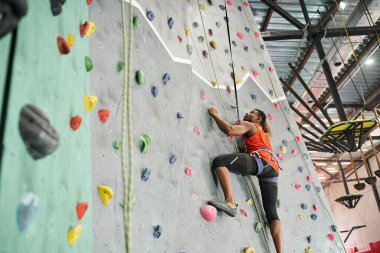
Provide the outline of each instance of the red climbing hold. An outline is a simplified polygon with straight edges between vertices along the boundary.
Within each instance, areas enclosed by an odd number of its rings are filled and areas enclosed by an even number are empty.
[[[296,184],[295,187],[297,190],[300,190],[301,186],[300,184]]]
[[[313,209],[316,213],[318,211],[318,207],[317,204],[315,204],[313,205]]]
[[[185,174],[188,176],[192,176],[192,168],[191,167],[187,167],[185,170]]]
[[[99,118],[102,123],[106,123],[109,117],[110,113],[111,112],[107,109],[102,109],[98,111]]]
[[[214,220],[216,216],[217,212],[216,208],[210,205],[203,205],[200,209],[201,216],[207,221],[210,222]]]
[[[268,114],[268,118],[269,120],[273,120],[274,116],[272,114]]]
[[[231,6],[233,2],[231,1],[233,0],[228,0],[227,3],[230,7]]]
[[[237,32],[237,37],[242,40],[243,38],[243,34],[239,32],[238,34]]]
[[[70,52],[70,48],[68,44],[64,38],[60,36],[58,36],[57,39],[57,43],[59,51],[62,55],[69,54]]]
[[[261,36],[260,32],[255,32],[255,36],[256,38],[260,38]]]
[[[72,118],[71,118],[70,122],[70,126],[73,131],[74,131],[78,130],[82,122],[82,119],[80,115],[78,115],[76,116]]]
[[[275,71],[274,67],[269,67],[269,72],[273,74]]]
[[[93,2],[93,0],[86,0],[88,6],[90,6]]]
[[[252,74],[255,78],[256,77],[258,76],[258,71],[254,70],[253,69]]]
[[[328,236],[331,241],[332,241],[336,238],[335,237],[333,233],[329,233]]]
[[[208,29],[209,35],[212,36],[213,36],[213,30],[212,29]]]
[[[80,36],[83,38],[86,34],[89,28],[89,24],[90,23],[86,22],[85,23],[80,25]]]
[[[247,212],[243,209],[241,209],[239,210],[241,215],[245,217],[249,217],[248,216]]]
[[[248,7],[249,5],[249,3],[247,2],[243,2],[244,7]]]
[[[76,211],[78,219],[79,220],[81,220],[85,214],[88,208],[88,202],[85,201],[85,202],[78,203],[76,207]]]
[[[232,92],[232,90],[230,86],[228,84],[226,87],[227,95],[230,96]]]
[[[182,37],[178,35],[177,37],[180,44],[181,42],[182,44]]]

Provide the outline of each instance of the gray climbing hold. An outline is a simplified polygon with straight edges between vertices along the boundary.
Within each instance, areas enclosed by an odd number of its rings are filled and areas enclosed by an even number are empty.
[[[170,75],[167,73],[165,73],[162,78],[162,81],[165,86],[167,85],[167,84],[171,79]]]
[[[288,145],[288,141],[285,139],[284,140],[283,138],[282,143],[286,148]]]
[[[264,67],[265,67],[263,63],[259,63],[259,67],[262,69],[264,69]]]
[[[227,22],[230,20],[226,17],[224,17],[225,22],[229,23]]]
[[[258,232],[260,232],[263,228],[262,224],[260,223],[256,223],[255,227],[255,231]]]
[[[154,86],[151,88],[151,92],[154,97],[157,97],[158,95],[158,87]]]
[[[317,219],[317,215],[315,214],[311,214],[311,219],[315,221]]]
[[[213,0],[209,0],[207,1],[211,7],[212,6],[214,5],[214,1]]]
[[[238,10],[241,11],[242,11],[242,7],[240,6],[238,6]]]
[[[254,102],[257,100],[257,96],[253,94],[251,94],[251,97]]]
[[[213,36],[213,30],[212,29],[208,29],[209,35],[212,36]]]
[[[298,170],[301,174],[303,172],[303,168],[304,167],[300,166],[299,165]]]
[[[260,47],[262,49],[266,48],[265,47],[264,44],[261,44]]]
[[[203,36],[198,36],[198,41],[199,43],[203,43],[205,39]]]
[[[217,21],[216,24],[216,25],[219,29],[221,26],[221,22]]]
[[[248,34],[250,32],[250,28],[249,27],[245,27],[245,30]]]
[[[193,28],[197,28],[199,25],[199,23],[197,22],[193,22]]]
[[[177,112],[177,118],[179,119],[183,119],[184,117],[183,113],[179,112]]]
[[[307,160],[309,157],[310,156],[306,153],[303,154],[305,160]]]
[[[317,186],[316,189],[318,193],[321,191],[321,188]]]
[[[306,238],[309,244],[311,243],[312,237],[311,235],[307,236]]]
[[[337,230],[337,226],[335,225],[331,225],[330,227],[333,232],[336,232]]]
[[[188,44],[186,45],[187,53],[190,55],[192,55],[193,49],[194,48],[190,45]]]
[[[133,19],[133,27],[134,29],[138,29],[140,26],[140,20],[138,16],[134,16]]]
[[[48,155],[54,152],[57,148],[59,144],[59,136],[55,129],[51,125],[48,119],[44,113],[36,107],[32,105],[26,105],[21,108],[19,123],[19,131],[22,138],[26,146],[28,152],[35,160],[43,158]]]
[[[247,53],[248,51],[248,46],[244,46],[244,49]]]
[[[307,209],[307,204],[303,203],[301,205],[302,210],[303,209]]]
[[[136,70],[135,79],[137,83],[137,84],[142,85],[146,84],[145,83],[145,78],[144,73],[140,70],[138,70],[137,72]]]
[[[144,168],[141,174],[141,180],[145,182],[148,180],[151,173],[151,170],[148,168]]]
[[[227,54],[230,52],[228,48],[226,48],[225,51],[226,55]]]
[[[309,184],[306,184],[305,187],[307,191],[310,191],[311,187]]]
[[[157,239],[158,238],[161,236],[162,232],[162,227],[159,225],[158,225],[154,227],[153,237]]]
[[[147,11],[146,16],[149,21],[153,21],[155,17],[154,13],[151,11]]]
[[[175,154],[173,154],[171,155],[169,160],[170,164],[174,164],[175,163],[177,158]]]
[[[269,93],[271,97],[272,96],[274,95],[274,91],[271,89],[269,89]]]
[[[174,19],[171,17],[170,17],[167,22],[169,29],[172,29],[174,24]]]
[[[208,52],[205,50],[203,50],[202,53],[204,58],[208,59]]]
[[[33,220],[38,210],[38,206],[39,198],[34,194],[30,192],[29,192],[25,194],[24,194],[19,204],[18,205],[16,213],[18,229],[22,232],[26,230],[29,227]]]
[[[225,10],[225,6],[223,5],[219,5],[220,9],[224,11]]]
[[[236,47],[237,45],[236,41],[232,41],[232,43],[231,41],[232,45]]]
[[[292,130],[290,126],[288,126],[287,129],[289,132],[292,132]]]

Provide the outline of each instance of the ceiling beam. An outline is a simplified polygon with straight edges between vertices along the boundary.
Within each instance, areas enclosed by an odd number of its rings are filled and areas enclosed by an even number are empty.
[[[265,17],[265,18],[262,28],[261,27],[261,32],[263,32],[267,31],[267,29],[269,25],[269,23],[273,13],[273,9],[271,8],[269,8]],[[275,2],[278,0],[273,0],[271,1]]]

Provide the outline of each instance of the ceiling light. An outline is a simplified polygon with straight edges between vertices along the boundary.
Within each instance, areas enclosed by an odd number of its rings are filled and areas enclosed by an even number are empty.
[[[327,165],[327,163],[316,163],[317,166],[322,166]]]
[[[369,60],[368,58],[365,62],[366,65],[373,65],[374,61],[371,57]]]
[[[341,162],[342,165],[347,165],[351,164],[351,162]]]
[[[342,0],[339,4],[339,7],[343,10],[346,8],[347,4],[343,1]]]
[[[324,176],[318,176],[318,178],[322,180],[322,179],[326,179],[326,177]]]
[[[304,124],[301,126],[306,127],[310,127],[310,125],[308,124]]]

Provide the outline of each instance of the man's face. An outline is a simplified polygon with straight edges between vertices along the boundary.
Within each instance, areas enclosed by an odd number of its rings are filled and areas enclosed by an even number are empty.
[[[250,112],[245,114],[244,118],[243,119],[243,120],[248,121],[259,124],[261,119],[261,118],[258,111],[254,110]]]

